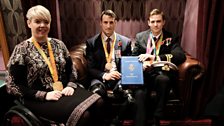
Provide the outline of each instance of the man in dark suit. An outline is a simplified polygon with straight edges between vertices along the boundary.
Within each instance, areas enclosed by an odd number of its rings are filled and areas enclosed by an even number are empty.
[[[104,97],[106,97],[106,90],[110,89],[113,90],[113,89],[119,82],[121,78],[120,68],[120,64],[121,56],[127,56],[132,54],[131,49],[131,41],[130,39],[115,32],[115,27],[117,22],[115,13],[111,10],[107,10],[102,12],[101,17],[100,24],[102,32],[87,40],[86,45],[87,45],[86,52],[86,56],[88,64],[88,70],[90,75],[91,81],[90,90],[99,94]]]
[[[151,29],[136,34],[136,40],[132,55],[139,56],[139,61],[143,62],[144,76],[145,85],[144,86],[142,92],[135,96],[136,104],[136,124],[143,126],[147,124],[142,122],[146,122],[146,110],[149,102],[145,101],[150,98],[146,98],[152,91],[156,91],[156,98],[157,98],[153,115],[155,120],[155,126],[159,125],[159,120],[163,115],[163,110],[165,103],[168,89],[175,79],[175,71],[173,74],[172,70],[159,68],[153,68],[153,63],[161,61],[167,61],[172,63],[176,65],[183,63],[186,59],[184,52],[180,46],[177,38],[171,33],[165,30],[163,27],[165,24],[165,18],[164,13],[157,9],[155,9],[150,12],[148,19],[148,24]],[[141,99],[144,98],[144,100]]]
[[[120,71],[121,61],[121,56],[128,56],[132,54],[131,49],[131,41],[130,39],[115,32],[115,29],[117,21],[115,13],[111,10],[106,10],[102,12],[100,20],[101,32],[98,34],[87,40],[86,45],[87,45],[86,50],[86,57],[88,65],[88,69],[89,77],[91,81],[90,87],[89,88],[92,92],[97,93],[103,97],[106,104],[106,107],[109,107],[106,112],[110,114],[105,114],[109,117],[111,113],[108,110],[110,110],[111,103],[109,101],[108,103],[107,91],[110,90],[115,92],[116,86],[117,88],[119,84],[120,86],[121,75]],[[112,123],[111,125],[120,125],[119,123],[119,119],[115,119]]]

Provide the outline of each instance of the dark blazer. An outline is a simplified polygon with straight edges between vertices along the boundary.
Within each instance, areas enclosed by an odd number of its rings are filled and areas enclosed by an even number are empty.
[[[163,30],[163,40],[166,40],[168,38],[172,38],[171,41],[164,41],[160,48],[159,56],[161,60],[162,61],[166,61],[167,59],[165,55],[166,54],[172,54],[173,56],[173,58],[171,58],[171,62],[177,65],[181,64],[182,63],[186,60],[186,57],[184,52],[180,46],[178,40],[179,42],[178,37],[174,36],[173,34],[169,32],[164,29]],[[141,54],[145,54],[146,52],[147,45],[148,39],[150,32],[150,30],[147,30],[136,34],[136,40],[135,45],[132,52],[132,55],[137,56]]]
[[[101,34],[98,34],[93,37],[87,40],[86,45],[87,45],[86,52],[86,57],[88,65],[88,70],[91,77],[91,79],[97,79],[102,81],[102,76],[103,76],[105,72],[104,70],[106,62],[106,59],[102,42],[101,38]],[[115,60],[118,71],[120,72],[120,62],[121,56],[128,56],[132,54],[131,49],[131,40],[128,38],[117,33],[116,34],[115,51],[119,50],[121,51],[121,55],[115,54]]]

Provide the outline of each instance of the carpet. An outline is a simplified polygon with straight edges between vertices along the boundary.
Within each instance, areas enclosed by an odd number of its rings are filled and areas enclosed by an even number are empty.
[[[186,119],[184,120],[161,120],[160,123],[161,126],[211,126],[211,120],[209,119],[191,120],[193,119]],[[131,120],[126,120],[123,122],[123,126],[133,126],[133,121]]]
[[[211,120],[209,119],[205,119],[195,120],[188,119],[184,120],[177,120],[173,121],[172,119],[172,121],[168,120],[161,120],[160,122],[161,126],[211,126]]]

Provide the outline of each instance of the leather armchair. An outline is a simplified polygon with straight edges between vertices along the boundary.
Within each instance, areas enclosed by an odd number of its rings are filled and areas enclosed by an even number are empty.
[[[198,60],[194,58],[190,55],[186,53],[186,61],[180,65],[178,66],[179,78],[178,76],[177,90],[174,92],[172,89],[170,92],[169,98],[166,105],[165,111],[165,117],[171,119],[179,119],[194,116],[196,115],[191,115],[191,113],[196,113],[191,110],[192,103],[193,105],[195,101],[193,100],[195,96],[192,95],[197,94],[196,92],[199,92],[196,90],[194,90],[195,85],[199,85],[199,84],[202,80],[204,73],[204,67]]]
[[[204,68],[202,64],[196,59],[186,53],[187,58],[185,62],[178,66],[179,72],[179,77],[176,89],[171,89],[165,109],[165,118],[170,119],[176,119],[185,118],[189,116],[190,106],[192,101],[193,87],[202,77],[204,73]],[[71,48],[70,52],[74,65],[74,66],[77,70],[78,74],[78,81],[86,87],[88,87],[89,81],[88,82],[87,67],[87,63],[85,57],[85,43],[81,43]]]

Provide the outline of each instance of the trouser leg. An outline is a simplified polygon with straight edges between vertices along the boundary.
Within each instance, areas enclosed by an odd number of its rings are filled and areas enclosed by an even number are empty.
[[[165,104],[168,93],[167,94],[168,90],[168,86],[170,82],[170,80],[168,76],[162,74],[157,76],[156,75],[155,82],[155,86],[157,94],[157,104],[154,114],[154,116],[158,117],[162,117],[163,115],[163,111]]]
[[[142,89],[138,89],[140,90],[136,90],[135,93],[135,126],[146,126],[146,120],[147,122],[146,115],[146,94],[147,94],[144,88],[144,90]]]

